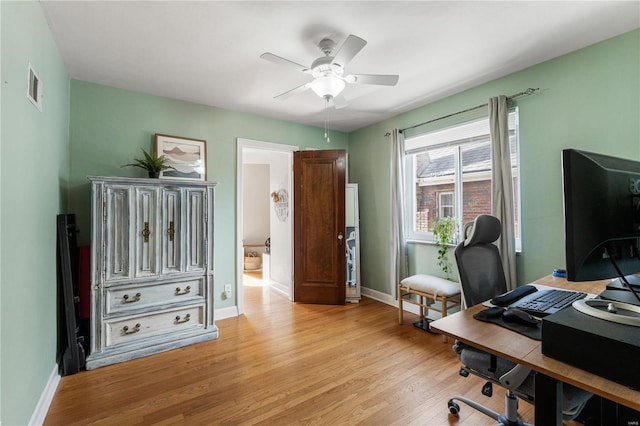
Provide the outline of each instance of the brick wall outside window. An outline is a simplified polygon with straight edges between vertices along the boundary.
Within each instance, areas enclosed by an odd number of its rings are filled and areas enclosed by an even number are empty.
[[[432,224],[437,217],[438,211],[438,193],[443,192],[454,192],[454,184],[449,184],[422,186],[416,185],[416,222],[415,224],[417,232],[431,232],[432,228]],[[475,217],[481,214],[491,214],[491,180],[480,180],[482,181],[465,182],[463,194],[463,213],[464,211],[463,223],[473,221]],[[519,224],[515,224],[517,229]]]

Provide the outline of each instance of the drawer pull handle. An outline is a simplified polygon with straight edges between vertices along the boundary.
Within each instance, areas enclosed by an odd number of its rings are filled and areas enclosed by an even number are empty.
[[[141,293],[136,293],[134,297],[130,299],[130,296],[127,294],[126,293],[123,297],[123,303],[135,303],[140,301],[141,297]]]
[[[130,330],[128,326],[124,326],[122,330],[124,335],[127,335],[134,334],[140,331],[141,324],[139,323],[137,323],[134,327],[134,328]]]
[[[169,224],[168,232],[169,238],[170,241],[174,241],[175,232],[175,228],[174,221],[170,221]]]
[[[185,295],[190,293],[192,287],[188,286],[183,290],[179,287],[177,287],[175,291],[175,295]]]
[[[149,222],[144,222],[144,228],[142,232],[143,240],[146,243],[150,242],[149,241],[149,237],[151,233],[149,227]]]
[[[175,317],[176,324],[185,323],[189,321],[190,321],[191,315],[187,313],[183,320],[179,315]]]

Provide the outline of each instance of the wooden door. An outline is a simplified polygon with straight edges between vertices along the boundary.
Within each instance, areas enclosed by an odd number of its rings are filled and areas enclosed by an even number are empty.
[[[346,267],[345,246],[345,179],[346,155],[344,150],[321,150],[294,152],[294,293],[293,302],[328,304],[345,304],[345,271]]]

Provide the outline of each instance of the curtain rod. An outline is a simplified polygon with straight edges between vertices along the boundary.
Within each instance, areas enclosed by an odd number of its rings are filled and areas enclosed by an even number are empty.
[[[428,124],[444,119],[461,114],[483,108],[487,107],[488,103],[483,104],[450,114],[433,119],[425,122],[414,125],[406,128],[400,129],[400,133],[401,132]],[[523,91],[513,95],[509,96],[508,99],[514,99],[523,96],[527,96],[532,94],[539,90],[539,88],[528,88]],[[391,132],[387,132],[384,136],[390,136]]]

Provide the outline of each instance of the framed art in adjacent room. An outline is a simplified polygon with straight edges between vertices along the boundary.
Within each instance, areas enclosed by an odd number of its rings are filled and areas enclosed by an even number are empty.
[[[181,179],[206,181],[206,141],[202,140],[159,134],[155,134],[155,147],[157,156],[164,155],[167,160],[167,164],[175,168],[162,171],[159,178],[174,179]]]

